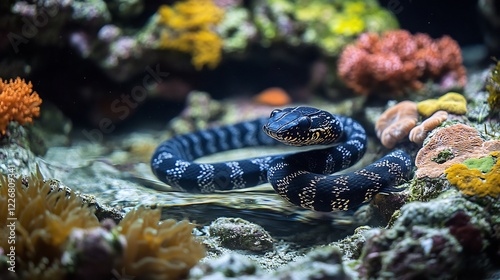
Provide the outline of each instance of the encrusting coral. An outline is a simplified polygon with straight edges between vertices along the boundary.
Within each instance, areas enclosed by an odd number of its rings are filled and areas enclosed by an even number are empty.
[[[0,279],[8,273],[10,279],[111,279],[115,275],[139,277],[141,279],[179,279],[187,275],[188,271],[204,256],[204,247],[194,239],[192,233],[193,225],[186,221],[177,222],[173,220],[160,221],[160,210],[141,208],[130,211],[116,227],[113,222],[100,224],[92,209],[85,204],[81,198],[55,180],[45,180],[39,172],[28,178],[17,178],[12,174],[0,176],[0,225],[4,230],[0,231]],[[9,261],[15,264],[15,274],[7,270],[10,266]],[[14,250],[14,256],[10,257],[11,250]]]
[[[484,141],[480,136],[477,130],[469,126],[462,124],[457,124],[440,129],[430,138],[429,142],[420,149],[416,156],[415,163],[417,169],[415,173],[418,178],[428,177],[431,178],[436,178],[442,175],[447,168],[454,164],[463,162],[465,159],[473,157],[482,157],[487,155],[491,152],[500,150],[500,141],[496,140]]]
[[[428,117],[440,110],[443,110],[453,114],[462,115],[467,113],[467,107],[466,109],[467,102],[464,96],[458,93],[454,92],[450,92],[442,96],[437,99],[430,99],[422,101],[417,104],[417,109],[420,114],[425,117]]]
[[[446,120],[448,116],[448,112],[440,110],[436,112],[431,116],[420,124],[413,128],[411,130],[409,134],[409,139],[410,141],[421,145],[424,141],[428,133],[438,126]]]
[[[417,90],[423,87],[423,83],[428,80],[439,80],[444,77],[453,78],[459,86],[464,86],[466,82],[466,71],[462,63],[461,52],[458,43],[448,36],[435,40],[424,34],[413,35],[404,30],[386,31],[381,35],[374,33],[367,33],[361,34],[355,43],[344,48],[338,62],[338,74],[342,81],[357,93],[365,95],[375,94],[382,95],[388,95],[401,94],[408,90]]]
[[[188,0],[184,1],[176,2],[173,6],[163,5],[158,9],[159,18],[158,22],[166,27],[161,36],[160,44],[160,48],[170,49],[188,53],[192,56],[192,63],[198,71],[206,65],[212,68],[216,67],[221,59],[221,55],[223,42],[219,35],[212,30],[222,19],[224,11],[214,4],[212,0]]]
[[[397,143],[405,138],[409,134],[411,129],[414,128],[418,120],[417,106],[415,102],[409,101],[403,101],[385,111],[379,118],[376,123],[375,129],[378,137],[383,145],[388,148],[393,148]]]
[[[478,197],[490,196],[496,198],[500,196],[500,151],[495,151],[488,156],[481,159],[483,161],[492,161],[496,163],[487,171],[485,170],[480,170],[475,166],[468,166],[466,162],[454,164],[445,170],[446,177],[450,183],[456,186],[463,193],[470,196],[480,196]]]
[[[41,105],[42,101],[36,92],[32,90],[32,86],[31,82],[26,83],[25,80],[18,77],[14,80],[5,81],[0,78],[0,135],[6,134],[6,128],[11,121],[16,121],[20,124],[30,123],[33,121],[33,117],[38,117],[40,112],[39,106]]]

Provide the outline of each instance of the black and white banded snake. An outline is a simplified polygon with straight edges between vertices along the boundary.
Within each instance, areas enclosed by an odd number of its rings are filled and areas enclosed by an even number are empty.
[[[278,194],[295,205],[319,211],[351,210],[371,199],[376,193],[400,191],[393,186],[403,181],[412,170],[412,158],[403,150],[395,150],[373,163],[361,169],[341,175],[328,175],[346,168],[358,161],[365,154],[367,139],[365,130],[359,123],[348,117],[333,115],[325,111],[310,107],[300,106],[291,108],[273,110],[269,118],[263,118],[194,132],[175,136],[161,143],[152,156],[151,165],[153,173],[162,181],[174,187],[188,192],[209,193],[218,190],[228,190],[249,187],[269,182]],[[325,145],[339,143],[327,147],[309,151],[215,163],[196,163],[192,161],[197,158],[227,150],[256,146],[280,145],[280,141],[295,146],[315,144]]]

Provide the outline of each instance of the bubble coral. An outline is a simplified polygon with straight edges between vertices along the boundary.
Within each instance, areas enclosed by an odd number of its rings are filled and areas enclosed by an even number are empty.
[[[485,173],[477,169],[468,167],[466,164],[460,163],[454,164],[445,170],[446,177],[450,183],[456,186],[463,193],[470,196],[480,196],[478,197],[490,196],[497,199],[500,195],[500,160],[497,159],[500,157],[500,152],[496,151],[491,153],[490,156],[493,157],[496,162],[489,172]]]
[[[388,148],[393,148],[397,143],[405,138],[409,134],[411,129],[414,128],[418,120],[418,116],[416,103],[411,101],[403,101],[390,108],[383,113],[381,115],[377,121],[375,129],[378,137],[383,145]]]
[[[462,124],[457,124],[440,129],[430,138],[429,142],[420,149],[416,156],[415,163],[417,169],[415,173],[418,178],[428,177],[429,178],[436,178],[442,175],[447,168],[454,164],[463,162],[465,159],[473,157],[482,157],[487,155],[491,152],[500,150],[500,141],[496,140],[484,141],[480,136],[477,130],[469,126]]]
[[[159,209],[148,209],[141,207],[129,212],[119,224],[117,228],[118,232],[126,238],[127,246],[123,262],[116,267],[117,271],[128,276],[139,276],[145,279],[180,279],[188,274],[190,268],[192,267],[204,256],[205,252],[203,245],[195,241],[191,233],[194,226],[187,221],[178,222],[172,219],[168,219],[160,222],[161,217],[161,213]]]
[[[218,7],[210,0],[187,0],[175,3],[173,6],[163,5],[158,9],[159,18],[158,22],[166,27],[160,39],[160,48],[171,49],[191,54],[192,58],[192,63],[198,71],[206,65],[212,68],[216,67],[220,61],[223,42],[219,35],[212,30],[223,18],[224,11]]]
[[[355,43],[344,48],[338,62],[338,75],[343,82],[357,93],[365,95],[375,94],[386,95],[402,94],[408,90],[417,90],[423,87],[423,82],[429,80],[438,80],[446,76],[453,76],[460,86],[464,86],[466,82],[466,72],[462,62],[461,52],[458,43],[448,36],[435,40],[424,34],[413,35],[403,29],[395,31],[387,31],[380,35],[373,33],[364,33],[360,35]]]
[[[443,110],[453,114],[461,115],[466,114],[467,110],[466,106],[467,102],[464,96],[458,93],[453,92],[449,92],[442,96],[437,99],[430,99],[422,101],[417,104],[417,109],[420,114],[425,117],[428,117],[440,110]]]
[[[32,86],[31,82],[26,83],[24,80],[18,77],[14,80],[4,81],[0,78],[0,135],[6,134],[6,129],[10,121],[16,121],[20,124],[30,123],[33,121],[33,117],[38,117],[40,110],[39,106],[41,105],[42,101],[36,92],[32,90]]]
[[[447,111],[441,111],[441,110],[436,112],[431,116],[420,124],[415,127],[410,131],[409,136],[410,141],[421,145],[424,141],[428,133],[437,127],[447,119],[448,115]]]
[[[63,279],[64,272],[60,261],[65,249],[65,243],[73,228],[91,228],[99,225],[97,218],[89,208],[82,204],[82,200],[73,193],[67,194],[66,189],[58,189],[56,181],[45,181],[39,171],[27,180],[29,186],[23,186],[21,178],[15,178],[12,174],[0,176],[0,225],[2,229],[15,222],[15,244],[9,243],[10,232],[5,230],[0,231],[0,248],[6,249],[14,245],[16,257],[16,270],[20,279]],[[17,218],[14,222],[10,218]]]

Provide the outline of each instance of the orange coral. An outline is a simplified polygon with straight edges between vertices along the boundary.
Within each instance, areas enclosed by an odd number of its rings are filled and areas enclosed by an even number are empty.
[[[40,108],[42,101],[36,92],[32,90],[32,86],[31,82],[27,83],[19,77],[14,80],[4,81],[0,78],[0,133],[1,135],[5,134],[9,122],[16,121],[22,125],[26,123],[30,123],[33,121],[33,117],[39,116]]]
[[[409,101],[403,101],[385,111],[377,120],[375,129],[378,137],[383,145],[388,148],[393,148],[396,144],[407,136],[412,128],[414,128],[418,120],[417,106],[415,102]]]
[[[354,44],[346,47],[341,54],[338,64],[338,74],[348,87],[361,94],[368,95],[372,93],[400,94],[409,89],[413,90],[420,89],[425,81],[429,79],[437,80],[446,76],[454,78],[460,86],[464,86],[466,82],[466,72],[462,62],[461,52],[459,46],[454,40],[447,36],[434,40],[425,34],[412,35],[407,31],[403,30],[387,31],[381,36],[375,33],[363,33]]]
[[[410,141],[421,145],[424,141],[428,133],[438,126],[446,120],[448,116],[448,112],[440,110],[434,113],[433,115],[411,130],[409,136]]]
[[[280,88],[274,87],[272,87],[264,90],[254,97],[254,101],[258,103],[263,104],[274,106],[283,106],[291,103],[291,99],[287,93],[287,92]]]
[[[431,178],[436,178],[442,175],[447,168],[453,164],[463,162],[465,159],[473,157],[483,157],[494,151],[500,150],[500,140],[493,140],[485,142],[481,138],[477,130],[469,126],[462,124],[456,124],[451,126],[441,129],[434,134],[430,140],[417,154],[415,161],[417,169],[415,173],[418,178],[428,177]]]

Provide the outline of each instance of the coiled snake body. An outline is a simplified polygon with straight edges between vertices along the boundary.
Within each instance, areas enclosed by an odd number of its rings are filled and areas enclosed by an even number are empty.
[[[402,150],[393,151],[377,161],[359,170],[341,175],[328,175],[346,168],[358,161],[365,153],[367,140],[365,131],[362,126],[351,118],[331,114],[325,111],[310,107],[301,106],[272,111],[270,118],[263,118],[176,136],[160,144],[152,156],[151,165],[154,174],[162,181],[174,187],[190,192],[210,193],[216,190],[228,190],[254,186],[267,182],[271,183],[276,192],[289,201],[302,207],[320,211],[350,210],[371,199],[375,193],[400,191],[392,187],[406,178],[412,167],[410,156]],[[222,151],[246,147],[281,144],[280,142],[296,146],[339,143],[337,145],[310,151],[207,164],[192,162],[197,158]]]

